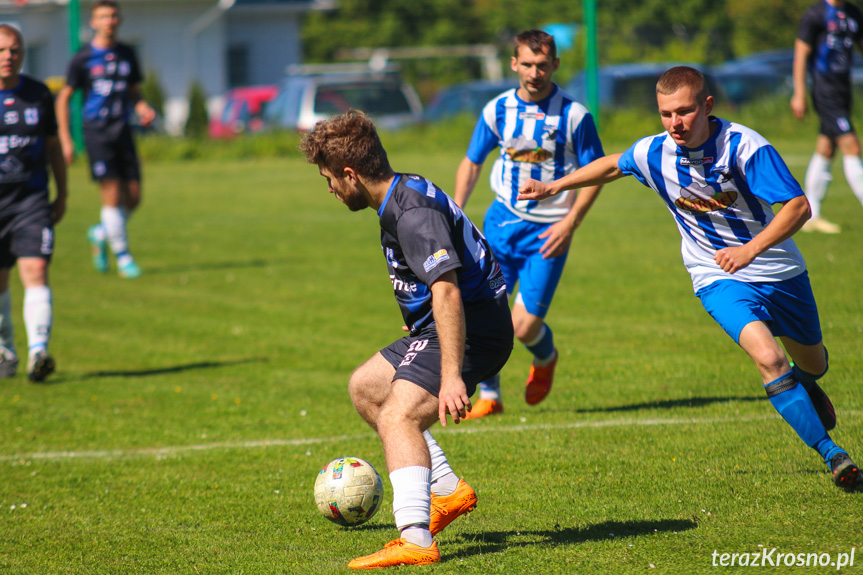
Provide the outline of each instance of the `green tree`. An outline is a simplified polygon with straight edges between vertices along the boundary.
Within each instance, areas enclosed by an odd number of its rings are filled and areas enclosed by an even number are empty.
[[[187,137],[197,139],[205,137],[208,132],[208,114],[206,104],[206,96],[199,82],[195,81],[190,87],[189,106],[189,112],[185,127],[184,132]]]

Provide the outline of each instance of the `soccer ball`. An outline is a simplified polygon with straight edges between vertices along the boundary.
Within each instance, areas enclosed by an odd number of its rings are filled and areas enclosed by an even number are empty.
[[[355,457],[342,457],[329,462],[318,474],[314,487],[315,501],[318,508],[327,519],[342,526],[355,526],[366,522],[376,514],[382,501],[384,492],[382,479],[372,465],[362,459]]]

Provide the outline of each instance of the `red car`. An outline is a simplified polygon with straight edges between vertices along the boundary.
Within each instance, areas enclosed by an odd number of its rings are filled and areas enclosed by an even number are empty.
[[[264,105],[275,97],[277,93],[277,87],[273,85],[264,85],[235,88],[225,93],[225,105],[221,117],[212,119],[209,125],[209,135],[213,138],[229,138],[241,133],[259,131],[263,126],[262,115]]]

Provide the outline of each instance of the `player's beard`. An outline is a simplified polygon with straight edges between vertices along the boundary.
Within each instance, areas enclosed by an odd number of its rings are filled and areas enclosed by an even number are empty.
[[[342,202],[348,207],[350,211],[360,211],[369,207],[368,199],[361,191],[354,188],[353,190],[341,196]]]

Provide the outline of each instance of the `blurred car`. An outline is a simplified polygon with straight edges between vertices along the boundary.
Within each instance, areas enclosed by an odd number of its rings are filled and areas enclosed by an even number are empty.
[[[264,122],[267,128],[293,129],[303,131],[311,129],[316,122],[344,112],[351,108],[362,110],[371,117],[380,129],[395,129],[421,121],[422,115],[422,105],[416,91],[396,74],[390,72],[356,71],[343,67],[333,68],[331,73],[326,66],[292,68],[279,85],[278,94],[267,106],[264,115]]]
[[[437,121],[461,114],[466,114],[474,118],[478,117],[486,103],[503,92],[519,86],[518,82],[514,80],[491,81],[487,80],[479,80],[454,85],[443,88],[434,95],[425,111],[425,120],[430,121]]]
[[[790,96],[792,86],[791,79],[777,68],[764,64],[750,63],[742,64],[738,61],[731,61],[711,69],[711,75],[722,90],[721,99],[717,99],[719,103],[727,103],[736,107],[760,99],[783,95]]]
[[[767,67],[772,69],[774,73],[790,78],[793,74],[793,70],[794,48],[771,50],[753,53],[727,62],[722,66],[755,67]]]
[[[277,93],[277,87],[273,85],[262,85],[260,86],[240,87],[229,90],[225,95],[225,104],[220,117],[211,119],[209,126],[209,135],[213,138],[229,138],[244,132],[255,132],[263,129],[263,120],[262,115],[265,104],[273,99]]]
[[[633,109],[656,110],[656,84],[661,75],[670,68],[680,64],[674,63],[635,63],[599,67],[599,104],[602,109]],[[580,72],[565,87],[566,92],[582,104],[587,105],[587,89],[585,72]],[[702,67],[693,65],[704,73],[708,88],[713,93],[717,93],[717,84],[708,71]]]

